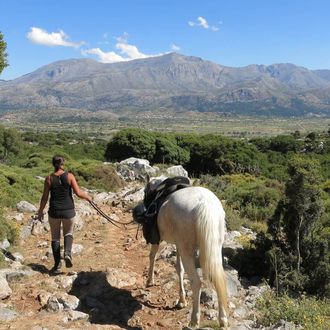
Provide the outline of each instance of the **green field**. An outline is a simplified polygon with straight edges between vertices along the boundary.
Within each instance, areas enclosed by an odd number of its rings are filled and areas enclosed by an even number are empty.
[[[47,117],[40,116],[33,116],[31,119],[23,115],[15,115],[5,120],[1,120],[2,124],[24,130],[32,129],[44,132],[73,131],[79,133],[86,133],[91,136],[95,137],[108,139],[116,132],[122,128],[133,127],[149,130],[165,132],[208,133],[217,133],[228,136],[237,137],[274,136],[284,134],[289,134],[298,130],[302,135],[311,132],[321,132],[328,131],[330,127],[330,118],[311,117],[309,118],[278,118],[264,117],[230,116],[221,114],[209,113],[187,112],[183,113],[157,112],[150,112],[150,111],[122,117],[107,116],[99,120],[92,118],[71,117],[67,119],[47,120]]]

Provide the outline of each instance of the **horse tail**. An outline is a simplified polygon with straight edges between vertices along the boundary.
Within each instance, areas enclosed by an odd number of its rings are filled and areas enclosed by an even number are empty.
[[[199,247],[199,259],[203,272],[204,279],[212,283],[216,290],[218,296],[219,304],[227,311],[228,305],[227,288],[225,274],[222,262],[222,245],[224,240],[225,228],[225,213],[219,200],[214,195],[210,201],[201,201],[197,206],[196,236]]]

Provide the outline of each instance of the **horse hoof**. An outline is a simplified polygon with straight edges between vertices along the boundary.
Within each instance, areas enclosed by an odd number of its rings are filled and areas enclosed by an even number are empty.
[[[151,282],[148,281],[146,284],[146,287],[150,287],[154,286],[154,282],[153,281]]]
[[[199,327],[199,323],[195,322],[190,322],[189,324],[189,328],[190,328],[194,329]]]
[[[227,317],[223,317],[225,318],[221,318],[219,324],[220,322],[220,326],[221,328],[226,330],[229,329],[229,325]]]
[[[175,307],[179,309],[182,309],[186,307],[186,303],[184,302],[178,302]]]

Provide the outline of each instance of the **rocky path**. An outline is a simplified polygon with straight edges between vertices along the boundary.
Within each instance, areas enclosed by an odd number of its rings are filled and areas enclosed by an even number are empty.
[[[10,294],[1,296],[5,286],[0,283],[0,329],[31,329],[35,330],[56,329],[163,329],[173,330],[182,329],[190,320],[191,294],[189,283],[186,279],[186,288],[188,295],[188,308],[180,309],[175,308],[178,297],[178,282],[174,266],[175,260],[175,250],[171,245],[162,244],[156,267],[155,287],[145,288],[149,249],[140,231],[137,236],[136,226],[131,226],[127,229],[119,229],[102,218],[85,202],[81,202],[78,207],[79,219],[74,237],[74,266],[70,269],[62,268],[63,273],[57,276],[49,276],[48,271],[52,266],[52,256],[50,248],[50,234],[47,230],[47,223],[39,224],[33,228],[28,226],[28,215],[11,215],[18,219],[22,228],[22,241],[15,261],[10,261],[10,266],[4,270],[0,270],[0,276],[9,286]],[[235,271],[228,272],[231,300],[230,306],[231,316],[231,329],[236,330],[251,329],[253,321],[249,320],[253,314],[253,299],[247,290],[243,289],[238,281]],[[110,196],[100,196],[99,206],[110,216],[124,222],[130,222],[132,218],[129,206],[142,192],[135,188]],[[210,326],[217,324],[217,311],[215,293],[204,285],[202,296],[202,307],[201,325]],[[260,288],[251,287],[252,293]]]
[[[50,249],[50,234],[41,230],[22,241],[19,250],[23,257],[24,262],[13,261],[10,268],[27,272],[20,275],[13,272],[7,278],[12,294],[1,302],[2,312],[9,311],[1,320],[0,329],[104,329],[182,329],[183,324],[187,324],[189,316],[189,309],[179,310],[175,308],[178,286],[175,270],[170,261],[163,259],[157,260],[156,282],[154,287],[145,288],[149,249],[140,231],[136,240],[136,225],[125,230],[117,228],[93,213],[84,217],[83,229],[75,232],[74,247],[74,267],[70,269],[63,268],[63,273],[55,277],[49,276],[48,271],[52,266],[52,257]],[[115,207],[104,204],[102,208],[106,213],[123,221],[131,221],[131,214],[119,206]]]

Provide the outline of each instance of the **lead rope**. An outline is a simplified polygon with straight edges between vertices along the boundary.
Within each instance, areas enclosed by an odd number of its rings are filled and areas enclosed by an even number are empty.
[[[117,220],[115,220],[111,218],[107,215],[92,201],[90,201],[90,203],[95,210],[103,217],[112,224],[118,228],[123,229],[117,224],[124,226],[126,228],[125,226],[130,224],[134,223],[134,220],[126,223],[127,222],[121,222]]]

